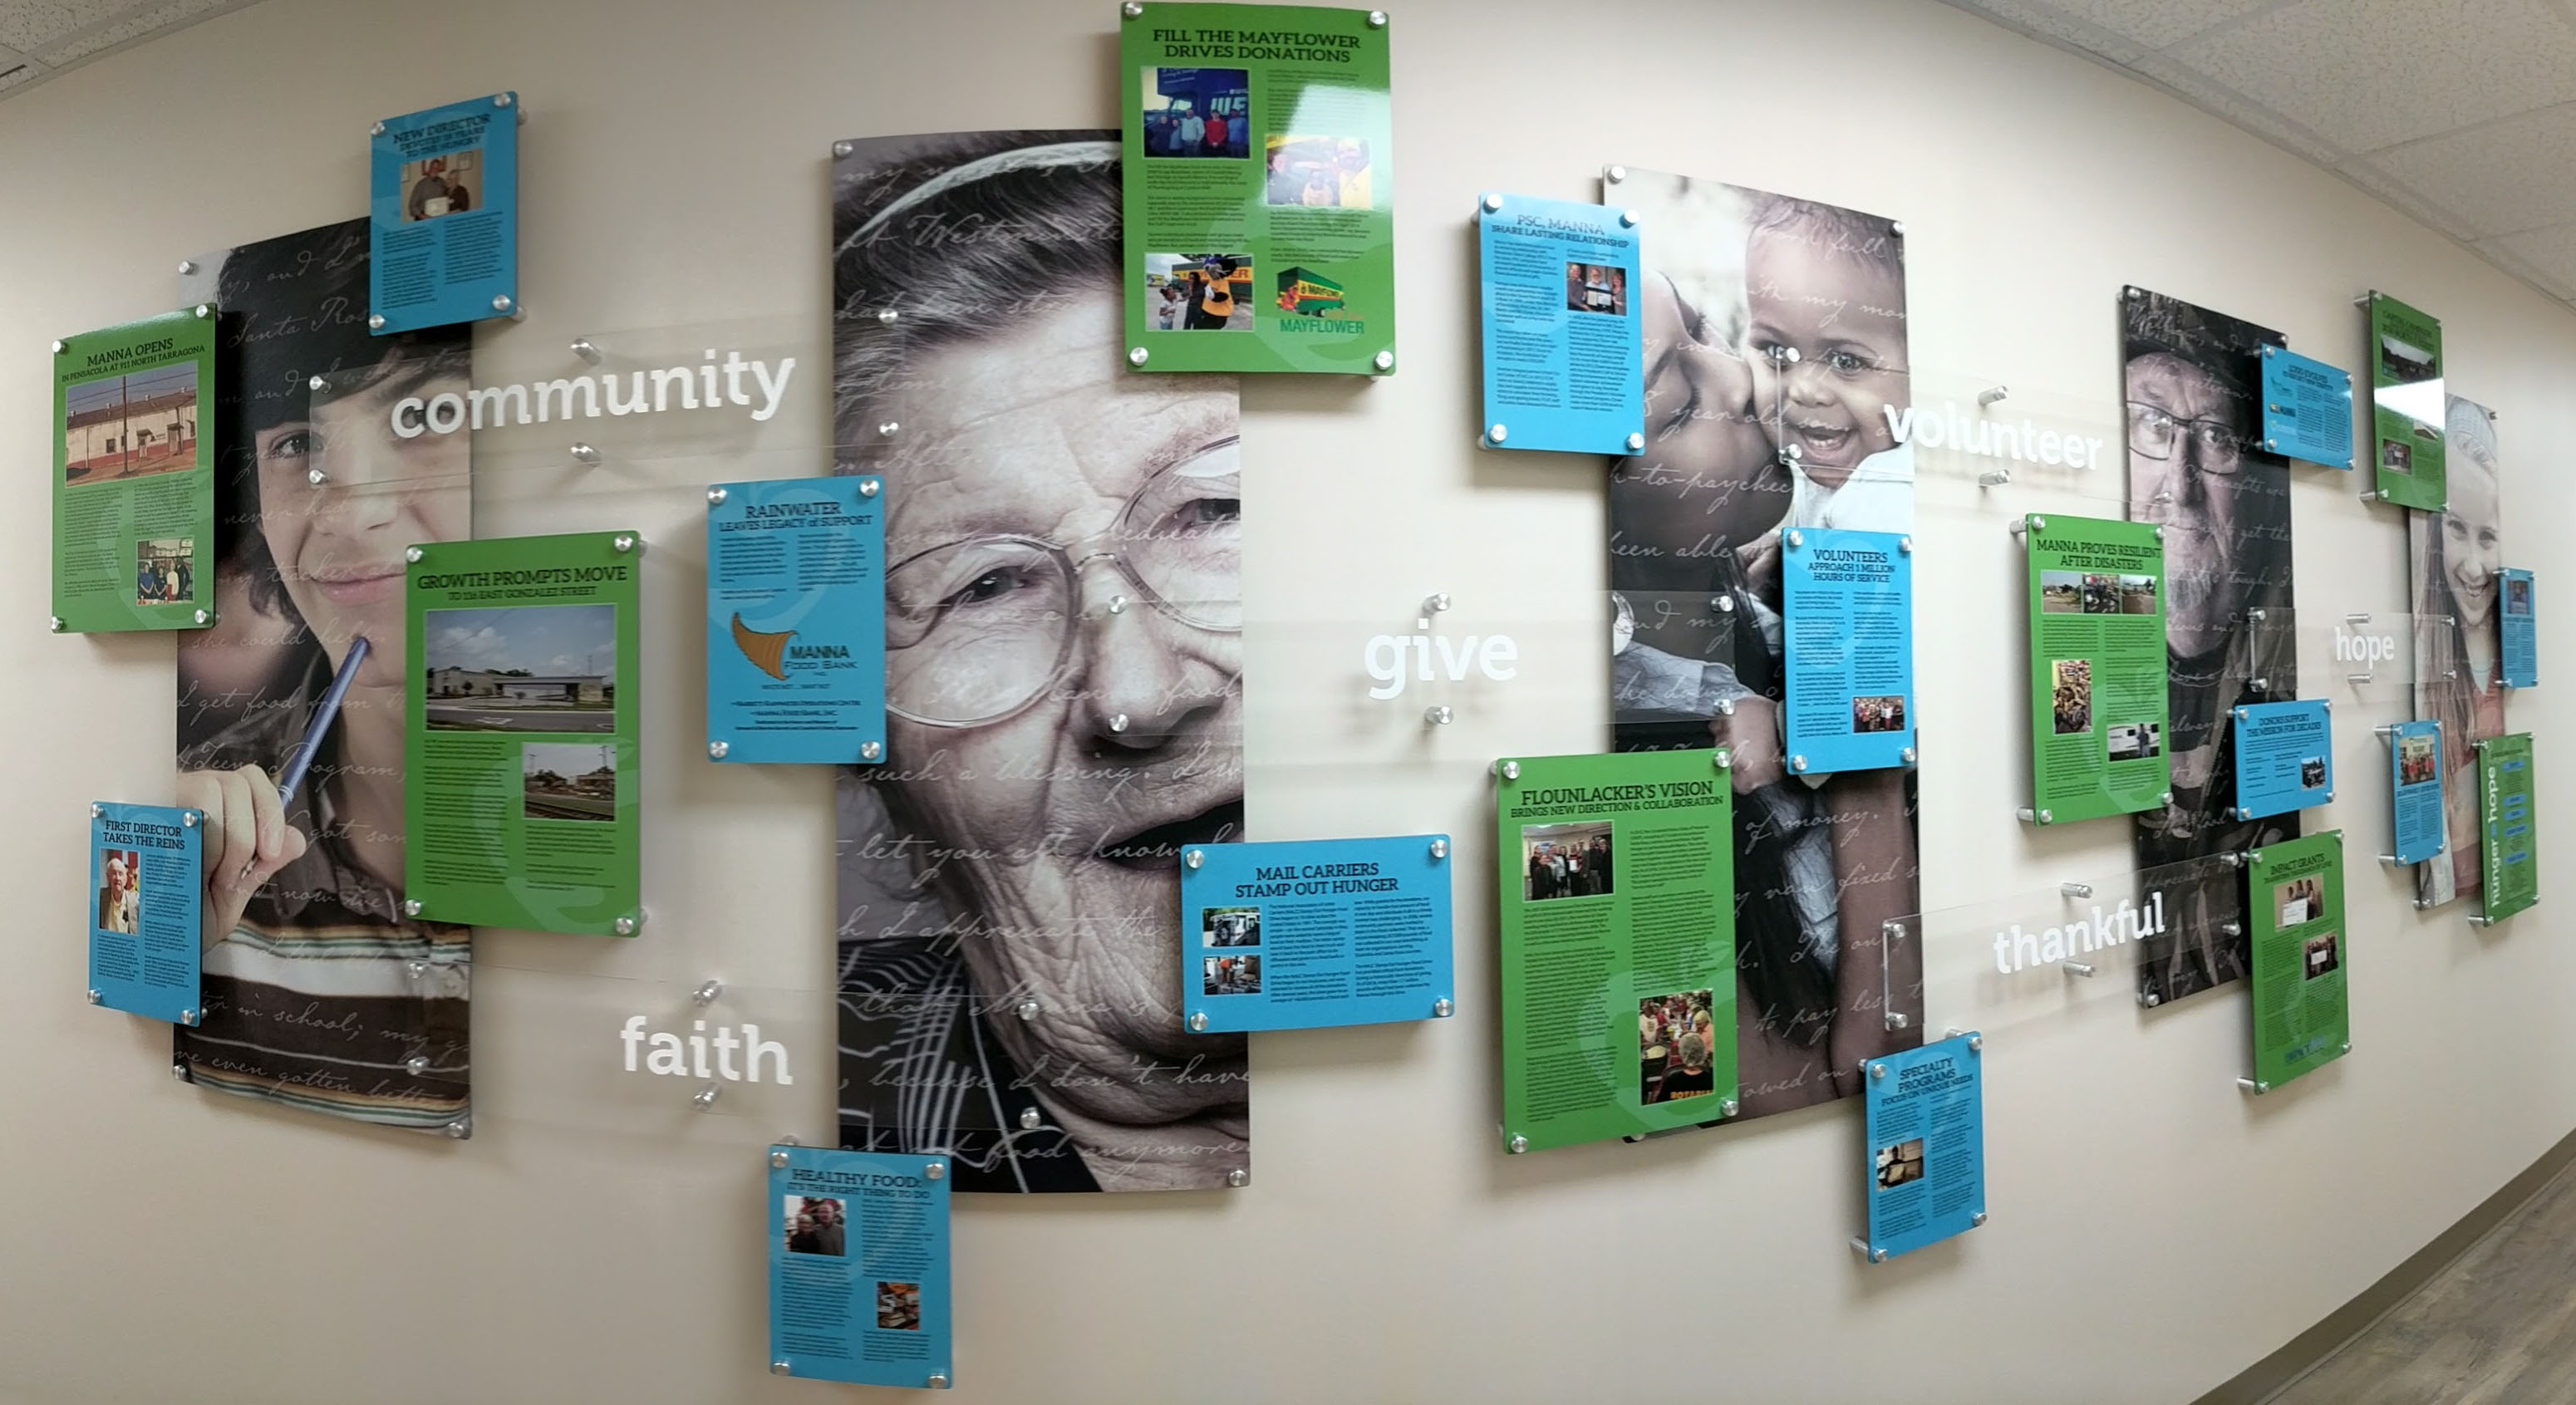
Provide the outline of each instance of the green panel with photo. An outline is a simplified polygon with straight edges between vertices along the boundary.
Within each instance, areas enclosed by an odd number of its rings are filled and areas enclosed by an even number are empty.
[[[2375,291],[2367,299],[2373,432],[2371,438],[2379,500],[2425,511],[2441,511],[2446,507],[2445,398],[2441,325],[2438,319]]]
[[[2257,1092],[2266,1092],[2350,1052],[2349,1013],[2345,970],[2346,942],[2342,832],[2332,831],[2252,849],[2247,856],[2247,907],[2250,929],[2254,1071]]]
[[[405,888],[406,910],[425,920],[579,934],[632,936],[640,928],[638,750],[639,537],[630,531],[439,543],[412,549],[407,578],[410,695],[408,700]]]
[[[214,598],[208,566],[214,545],[213,441],[200,431],[200,407],[213,403],[216,316],[212,306],[197,306],[55,342],[52,441],[53,467],[53,629],[81,633],[202,628],[213,620]]]
[[[2150,810],[2168,802],[2170,788],[2164,553],[2160,527],[2144,523],[2035,514],[2025,519],[2032,710],[2032,820],[2045,825]]]
[[[1149,3],[1123,6],[1120,36],[1126,349],[1130,366],[1145,371],[1388,373],[1394,369],[1393,192],[1388,31],[1384,12],[1280,6]]]
[[[1705,1124],[1731,1114],[1737,1094],[1732,788],[1725,752],[1705,749],[1524,759],[1497,763],[1498,908],[1501,949],[1503,1136],[1506,1150],[1520,1152]]]

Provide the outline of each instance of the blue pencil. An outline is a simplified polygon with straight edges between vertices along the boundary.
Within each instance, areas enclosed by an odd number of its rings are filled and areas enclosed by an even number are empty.
[[[344,660],[322,698],[302,738],[290,753],[280,773],[278,787],[281,802],[289,801],[302,782],[323,738],[334,721],[356,673],[370,652],[370,642],[362,636],[353,638]]]

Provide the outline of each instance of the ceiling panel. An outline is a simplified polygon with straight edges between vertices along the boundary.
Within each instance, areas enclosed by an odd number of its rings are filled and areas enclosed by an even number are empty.
[[[22,52],[32,52],[48,44],[136,8],[136,0],[0,0],[0,43]]]
[[[2511,117],[2498,122],[2372,153],[2370,163],[2448,209],[2479,235],[2507,234],[2576,220],[2576,103]]]
[[[2517,258],[2530,265],[2532,271],[2555,286],[2562,297],[2576,295],[2576,225],[2562,225],[2554,228],[2509,236],[2491,242],[2512,258]]]
[[[22,91],[45,78],[116,49],[141,42],[221,12],[245,7],[257,0],[0,0],[0,96]]]
[[[2063,13],[2148,49],[2161,49],[2221,24],[2277,6],[2282,0],[2055,0]]]

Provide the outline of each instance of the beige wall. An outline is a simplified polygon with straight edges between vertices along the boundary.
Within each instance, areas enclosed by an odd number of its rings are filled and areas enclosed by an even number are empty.
[[[2503,412],[2509,559],[2545,565],[2576,508],[2576,318],[2332,178],[2159,94],[1926,1],[1423,0],[1396,10],[1402,372],[1386,384],[1270,379],[1247,387],[1250,815],[1263,838],[1440,829],[1460,836],[1458,1020],[1256,1039],[1255,1182],[1221,1195],[959,1204],[958,1395],[981,1401],[2182,1401],[2270,1350],[2427,1240],[2576,1124],[2576,948],[2557,940],[2559,895],[2490,936],[2452,910],[2420,916],[2370,857],[2386,836],[2369,723],[2403,714],[2401,687],[2349,691],[2309,630],[2307,691],[2338,698],[2355,1053],[2260,1104],[2240,1096],[2248,1002],[2235,988],[2142,1017],[2118,957],[2098,980],[1990,978],[1982,917],[1934,922],[1929,1022],[1988,1030],[1993,1223],[1959,1243],[1869,1270],[1851,1255],[1865,1150],[1849,1105],[1712,1133],[1507,1158],[1497,1153],[1487,758],[1598,744],[1600,468],[1580,459],[1476,453],[1470,205],[1485,187],[1581,199],[1606,161],[1706,175],[1881,210],[1908,224],[1918,394],[2001,380],[2028,406],[2106,405],[2116,394],[2115,294],[2129,280],[2281,328],[2312,355],[2359,360],[2354,294],[2379,285],[2445,317],[2456,387]],[[635,526],[648,536],[646,935],[632,943],[506,934],[483,942],[476,977],[477,1136],[456,1144],[272,1113],[174,1083],[164,1031],[81,1003],[84,803],[167,798],[173,713],[168,639],[47,635],[43,475],[23,473],[0,525],[0,730],[16,739],[0,886],[18,906],[13,1002],[0,1027],[0,1400],[800,1402],[856,1396],[764,1375],[761,1145],[829,1135],[830,780],[819,772],[713,767],[699,758],[700,483],[817,469],[826,426],[813,397],[761,457],[577,470],[529,434],[478,456],[480,534]],[[878,133],[1114,121],[1111,0],[845,4],[762,0],[268,0],[0,102],[0,188],[114,216],[0,220],[0,442],[44,461],[49,337],[169,309],[179,257],[363,213],[369,120],[510,86],[524,94],[524,323],[480,333],[493,371],[562,367],[565,340],[601,328],[725,322],[821,351],[829,140]],[[1919,540],[1926,905],[1943,909],[2119,872],[2130,841],[2118,821],[2030,835],[2011,818],[2023,771],[2011,513],[2116,510],[2116,466],[2075,491],[1926,482]],[[686,1085],[613,1072],[625,1013],[686,1025],[675,991],[713,975],[753,991],[731,1018],[794,1031],[796,1082],[690,1112]],[[2312,619],[2404,608],[2402,527],[2334,472],[2297,472],[2300,598]],[[1430,590],[1454,594],[1447,632],[1514,634],[1522,677],[1367,701],[1363,641],[1409,628]],[[2513,704],[2559,775],[2564,672]],[[2565,610],[2543,616],[2543,656],[2567,660]],[[174,177],[137,187],[117,176],[142,151]],[[1423,703],[1456,703],[1459,723],[1426,736]]]

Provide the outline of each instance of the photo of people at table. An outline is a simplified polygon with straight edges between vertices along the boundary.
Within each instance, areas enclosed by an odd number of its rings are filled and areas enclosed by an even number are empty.
[[[1711,1058],[1717,1037],[1712,1016],[1713,989],[1699,990],[1644,998],[1639,1001],[1641,1104],[1650,1105],[1716,1092]]]
[[[2304,979],[2313,980],[2339,969],[2339,934],[2329,933],[2305,943],[2304,951],[2305,963]]]
[[[1603,822],[1524,826],[1522,830],[1526,901],[1602,896],[1614,892],[1613,825]]]
[[[1623,316],[1627,311],[1627,272],[1621,266],[1570,262],[1566,266],[1566,306],[1569,311],[1596,313]]]
[[[1924,1139],[1918,1138],[1877,1149],[1875,1156],[1877,1186],[1881,1189],[1890,1189],[1922,1179],[1924,1174]]]
[[[1852,728],[1855,733],[1875,733],[1901,731],[1906,727],[1905,701],[1902,695],[1867,696],[1852,699]]]
[[[1203,994],[1210,996],[1257,994],[1261,991],[1261,957],[1257,955],[1228,956],[1203,958]]]

